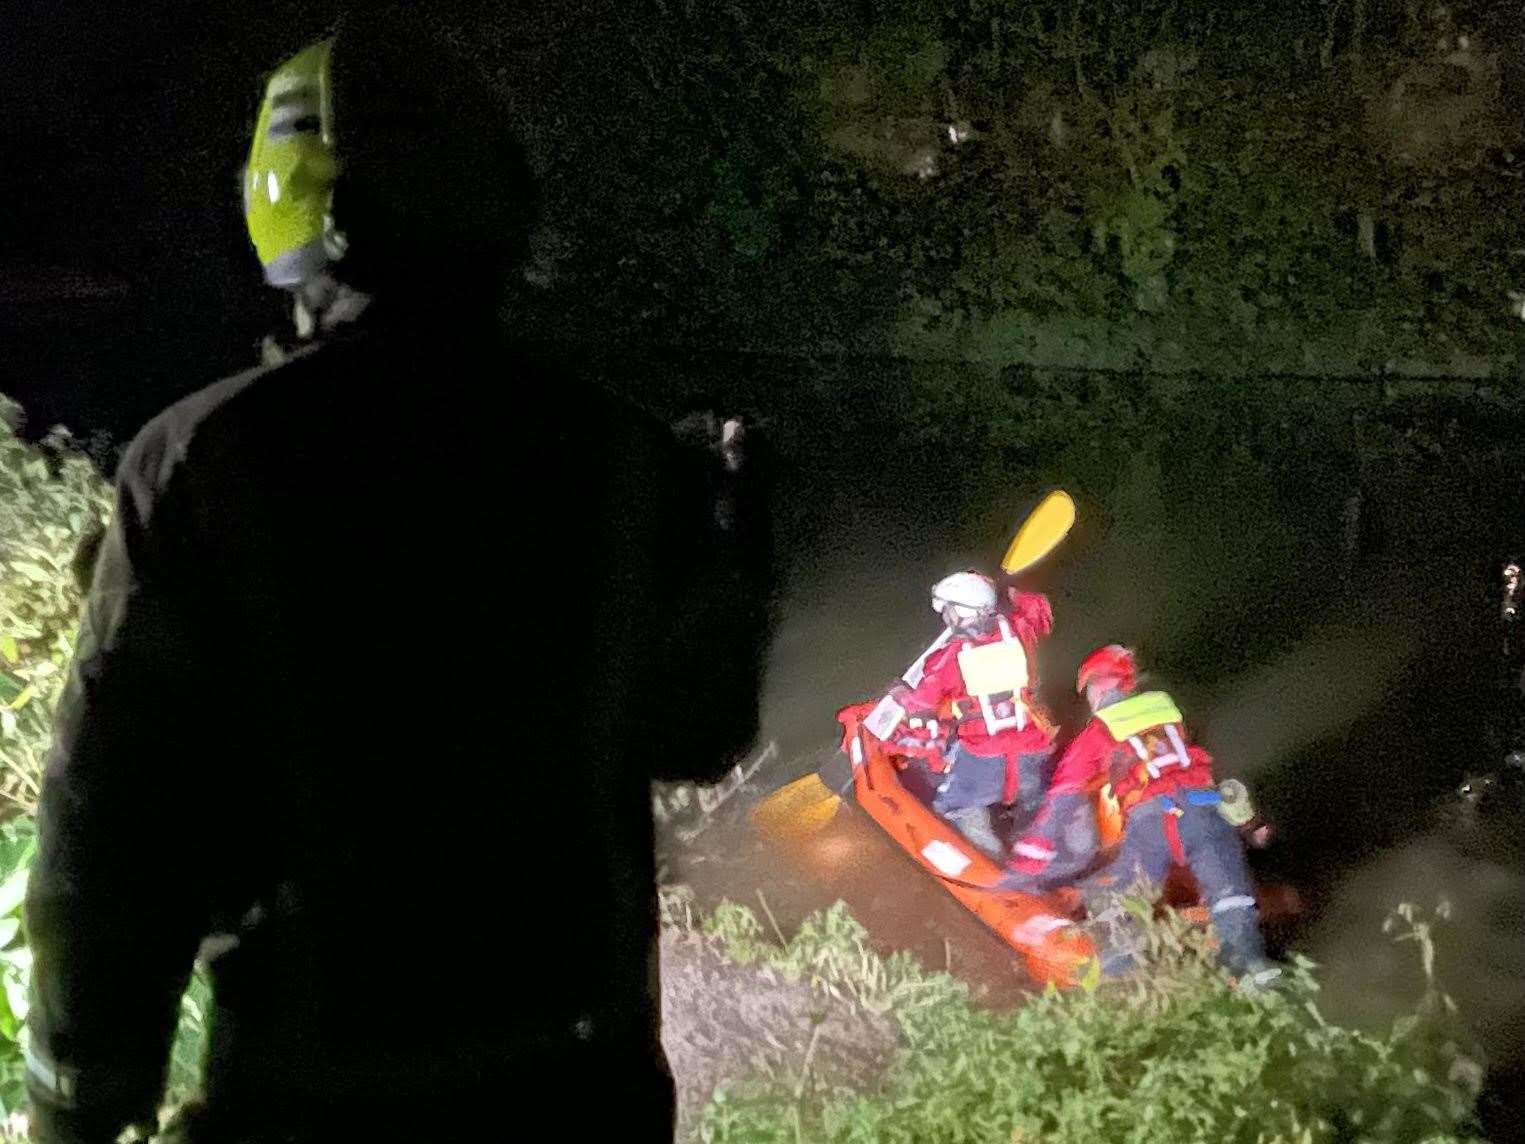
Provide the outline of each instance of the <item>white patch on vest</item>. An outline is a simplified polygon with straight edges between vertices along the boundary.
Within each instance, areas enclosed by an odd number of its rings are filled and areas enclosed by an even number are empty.
[[[885,696],[862,722],[863,727],[882,741],[887,741],[906,713],[904,708],[890,696]]]
[[[922,849],[921,854],[939,872],[950,877],[956,877],[962,874],[973,860],[956,847],[940,839],[934,839]]]

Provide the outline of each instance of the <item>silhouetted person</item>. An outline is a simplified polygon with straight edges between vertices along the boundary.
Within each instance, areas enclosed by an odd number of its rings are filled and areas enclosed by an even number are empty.
[[[29,1070],[36,1140],[106,1142],[159,1104],[178,1000],[201,948],[215,988],[203,1100],[182,1130],[194,1141],[670,1139],[674,1091],[660,1048],[650,777],[714,779],[752,742],[767,623],[767,541],[754,485],[735,448],[693,449],[634,410],[528,360],[497,331],[502,274],[522,253],[531,214],[528,176],[496,113],[424,35],[366,23],[296,57],[272,76],[246,175],[246,212],[268,279],[292,292],[309,349],[197,393],[151,421],[126,452],[39,808],[41,845],[25,908],[35,965]]]

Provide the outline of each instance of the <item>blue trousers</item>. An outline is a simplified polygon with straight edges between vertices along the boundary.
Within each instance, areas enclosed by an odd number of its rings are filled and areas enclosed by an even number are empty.
[[[1264,963],[1265,955],[1252,883],[1238,831],[1219,814],[1215,790],[1180,790],[1173,795],[1138,804],[1129,812],[1118,856],[1113,864],[1085,886],[1085,894],[1091,901],[1107,890],[1125,891],[1138,882],[1160,888],[1176,860],[1166,834],[1165,816],[1180,811],[1175,820],[1186,863],[1197,882],[1205,905],[1209,907],[1223,965],[1237,973]],[[1132,961],[1131,951],[1122,950],[1103,953],[1103,968],[1113,972],[1127,969]]]
[[[1007,762],[1006,756],[982,756],[971,753],[956,740],[946,756],[953,766],[945,782],[946,789],[940,789],[933,801],[933,809],[939,814],[1003,804]],[[1023,811],[1034,812],[1041,806],[1046,782],[1047,764],[1053,753],[1051,748],[1041,751],[1018,754],[1018,784],[1015,801]]]

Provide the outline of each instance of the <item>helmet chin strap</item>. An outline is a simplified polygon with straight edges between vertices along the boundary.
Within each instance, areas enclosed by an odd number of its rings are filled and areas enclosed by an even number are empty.
[[[325,272],[304,283],[294,292],[293,319],[299,338],[305,340],[357,320],[373,301],[371,295],[355,289]]]
[[[983,634],[991,629],[994,623],[994,615],[978,613],[967,616],[960,613],[957,605],[949,604],[943,609],[943,618],[946,625],[956,632],[972,634]]]

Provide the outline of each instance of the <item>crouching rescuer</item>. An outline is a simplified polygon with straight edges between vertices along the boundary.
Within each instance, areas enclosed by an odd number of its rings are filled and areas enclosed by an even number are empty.
[[[1135,656],[1127,648],[1111,644],[1090,654],[1079,667],[1076,689],[1084,694],[1094,715],[1061,757],[1042,812],[1013,849],[1010,884],[1039,891],[1076,881],[1095,860],[1098,843],[1092,794],[1106,783],[1123,816],[1122,842],[1114,863],[1082,884],[1088,903],[1098,906],[1105,895],[1141,884],[1158,889],[1174,865],[1186,866],[1194,877],[1210,913],[1224,967],[1252,984],[1267,985],[1280,971],[1266,959],[1253,889],[1238,827],[1224,811],[1223,797],[1214,784],[1211,755],[1190,742],[1179,709],[1165,691],[1138,692]],[[1114,975],[1135,966],[1133,951],[1120,944],[1103,953],[1103,970]]]
[[[950,768],[933,801],[933,809],[956,825],[971,842],[994,857],[1004,850],[991,821],[991,807],[1015,803],[1029,818],[1041,805],[1046,766],[1053,752],[1054,727],[1034,701],[1036,682],[1032,667],[1036,642],[1052,630],[1052,612],[1046,596],[1009,589],[1004,609],[994,581],[970,570],[947,576],[932,588],[932,605],[949,629],[950,639],[927,658],[922,676],[915,686],[902,685],[890,694],[910,715],[933,717],[950,710],[955,720],[954,740],[947,754]]]

